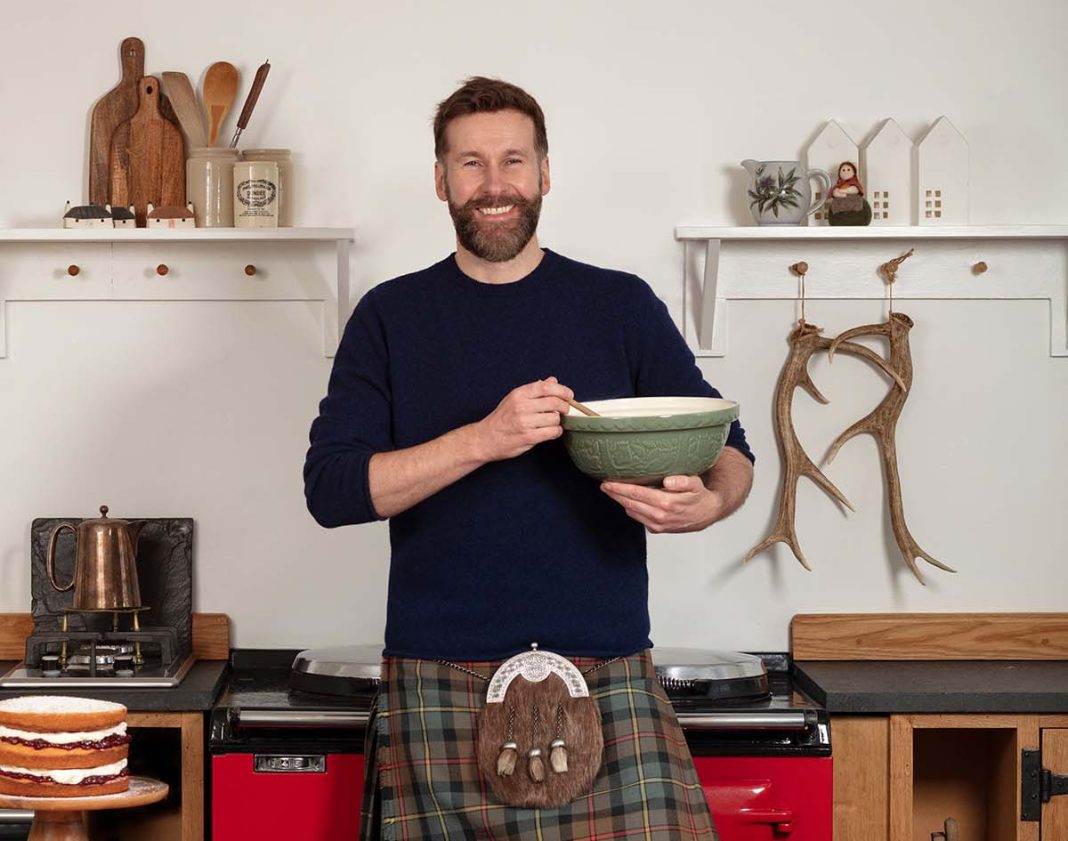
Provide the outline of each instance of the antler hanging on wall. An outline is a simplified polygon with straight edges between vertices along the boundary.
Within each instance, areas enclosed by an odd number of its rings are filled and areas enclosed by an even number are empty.
[[[852,506],[842,493],[819,469],[806,454],[793,427],[792,416],[792,401],[796,387],[801,387],[819,402],[825,404],[829,402],[814,385],[807,370],[808,362],[815,353],[830,350],[831,340],[820,335],[822,328],[805,322],[803,317],[789,336],[790,353],[779,377],[774,403],[776,436],[784,465],[784,474],[780,491],[776,521],[770,535],[746,554],[746,561],[777,542],[785,542],[805,569],[811,570],[800,548],[796,532],[796,500],[797,486],[801,476],[807,476],[830,495],[851,510]],[[882,358],[868,348],[843,340],[836,345],[836,349],[865,359],[879,367],[899,385],[904,385],[896,373]]]
[[[832,444],[825,463],[831,462],[843,444],[855,436],[867,432],[876,438],[882,458],[893,533],[905,563],[920,582],[926,584],[915,560],[921,558],[944,571],[955,572],[952,568],[936,560],[922,549],[910,533],[904,516],[900,478],[896,454],[896,426],[910,391],[913,378],[913,369],[909,341],[909,332],[914,323],[909,316],[898,312],[891,312],[886,323],[859,326],[846,331],[834,339],[828,350],[828,358],[832,361],[835,352],[850,343],[851,339],[866,335],[887,337],[889,344],[889,365],[898,376],[897,383],[873,411],[847,429]]]
[[[821,337],[821,329],[804,320],[804,276],[809,267],[803,262],[790,266],[801,278],[801,318],[789,338],[791,350],[776,387],[775,406],[775,431],[784,464],[776,521],[770,535],[746,554],[746,561],[777,542],[787,543],[803,567],[811,570],[800,548],[796,532],[796,493],[800,476],[807,476],[850,510],[854,510],[851,504],[810,459],[801,446],[792,422],[792,401],[794,392],[800,385],[822,404],[829,403],[812,382],[807,370],[809,360],[817,351],[826,351],[830,362],[837,351],[851,353],[876,365],[895,382],[890,391],[875,409],[840,435],[832,444],[826,463],[830,463],[843,444],[855,436],[867,431],[876,438],[882,456],[893,533],[906,564],[921,583],[925,583],[915,559],[922,558],[940,569],[954,571],[924,552],[912,536],[905,521],[896,451],[896,426],[912,385],[913,371],[908,335],[914,322],[907,315],[893,312],[893,285],[899,265],[914,253],[910,251],[879,266],[890,288],[890,312],[886,323],[860,326],[844,332],[833,340]],[[885,337],[889,342],[889,360],[849,340],[866,335]]]

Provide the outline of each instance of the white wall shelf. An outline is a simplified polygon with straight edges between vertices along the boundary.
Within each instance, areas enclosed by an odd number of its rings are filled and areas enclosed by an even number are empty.
[[[349,313],[350,283],[349,254],[355,231],[348,228],[83,229],[0,229],[0,358],[6,357],[6,302],[13,301],[149,300],[154,301],[308,301],[322,304],[324,355],[333,357]],[[248,266],[255,267],[252,275],[245,273]]]
[[[893,292],[894,300],[945,299],[990,300],[1047,300],[1050,308],[1050,356],[1068,357],[1068,311],[1065,292],[1068,285],[1068,226],[863,227],[808,227],[784,226],[718,227],[682,224],[675,229],[675,238],[684,243],[683,334],[698,357],[718,357],[727,354],[729,300],[795,300],[799,294],[799,280],[788,267],[802,260],[810,266],[805,282],[806,299],[886,299],[889,290],[877,267],[913,247],[916,251],[899,269]],[[976,268],[981,262],[987,266],[982,273]]]

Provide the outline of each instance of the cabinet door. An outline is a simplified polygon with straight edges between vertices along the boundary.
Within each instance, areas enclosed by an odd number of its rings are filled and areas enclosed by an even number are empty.
[[[1042,766],[1056,775],[1068,776],[1068,729],[1043,729],[1042,734]],[[1042,841],[1062,841],[1068,837],[1068,795],[1054,796],[1042,807],[1041,834]]]

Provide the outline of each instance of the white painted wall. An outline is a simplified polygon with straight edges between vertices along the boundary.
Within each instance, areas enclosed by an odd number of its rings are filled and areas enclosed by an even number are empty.
[[[823,0],[807,3],[469,2],[187,2],[165,6],[101,0],[91,5],[44,1],[7,9],[0,37],[3,186],[0,227],[57,225],[63,202],[84,190],[88,110],[118,79],[117,44],[134,33],[146,41],[147,71],[184,70],[196,81],[213,60],[233,60],[248,78],[266,57],[273,69],[246,137],[248,145],[292,146],[299,170],[296,218],[302,225],[353,225],[359,238],[352,257],[357,291],[442,257],[453,246],[449,216],[433,195],[430,121],[434,106],[467,74],[499,75],[529,88],[547,112],[554,179],[543,215],[541,242],[576,258],[633,270],[649,280],[676,314],[681,309],[683,249],[671,236],[677,223],[747,224],[741,158],[795,158],[829,117],[859,138],[889,115],[915,138],[939,114],[948,114],[970,143],[972,224],[1068,223],[1068,171],[1059,166],[1068,126],[1062,88],[1068,79],[1068,7],[1055,0],[878,4]],[[117,516],[193,516],[196,520],[196,608],[230,613],[241,646],[295,646],[379,639],[389,548],[384,524],[323,532],[304,511],[300,476],[307,430],[329,375],[318,322],[304,303],[15,303],[8,307],[8,355],[0,369],[0,612],[29,609],[29,523],[35,516],[90,515],[105,501]],[[784,650],[789,617],[796,612],[904,610],[1053,610],[1066,608],[1068,360],[1048,357],[1048,308],[1037,302],[917,302],[910,304],[917,375],[899,435],[906,510],[918,541],[959,574],[932,572],[924,589],[903,569],[889,532],[875,446],[865,438],[848,444],[829,472],[859,510],[847,519],[813,486],[802,484],[798,510],[800,537],[815,571],[806,573],[784,549],[739,565],[770,524],[780,475],[769,408],[795,310],[789,302],[733,302],[730,354],[700,362],[710,380],[738,401],[759,459],[756,487],[744,511],[706,533],[651,539],[653,638],[660,644]],[[881,398],[880,381],[854,361],[812,367],[832,406],[823,410],[802,394],[794,407],[801,438],[819,456],[837,433]],[[878,302],[811,304],[808,316],[831,333],[884,316]]]

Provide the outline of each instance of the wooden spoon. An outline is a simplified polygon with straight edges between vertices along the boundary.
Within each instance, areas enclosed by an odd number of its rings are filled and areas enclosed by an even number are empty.
[[[213,63],[208,69],[203,82],[202,97],[209,124],[208,137],[208,145],[215,146],[224,119],[236,97],[240,76],[236,68],[228,62],[221,61]]]
[[[584,414],[591,417],[600,417],[600,414],[581,403],[572,399],[568,399],[567,402],[573,407],[577,409]]]
[[[191,147],[203,147],[207,145],[207,137],[202,113],[199,108],[193,88],[187,75],[181,72],[167,71],[162,73],[162,86],[172,105]]]

